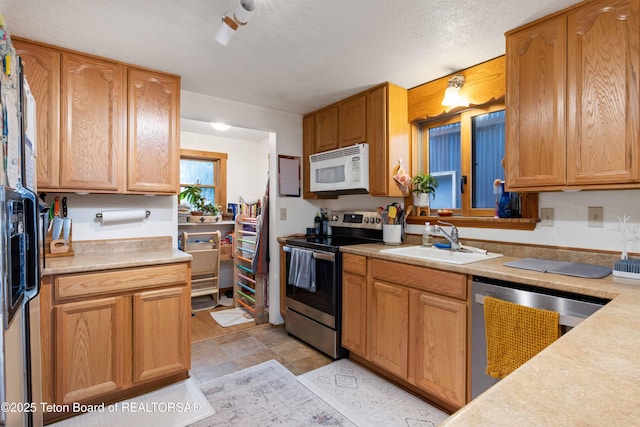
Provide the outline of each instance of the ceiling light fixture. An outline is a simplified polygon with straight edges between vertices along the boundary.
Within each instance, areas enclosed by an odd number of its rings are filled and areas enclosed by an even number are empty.
[[[462,107],[460,106],[469,107],[469,101],[467,98],[460,96],[459,91],[465,84],[465,79],[463,75],[459,74],[455,74],[449,79],[447,87],[442,104],[443,106],[452,107]]]
[[[215,130],[222,131],[226,131],[230,129],[231,127],[232,126],[225,123],[219,122],[210,122],[210,124]]]
[[[224,46],[227,46],[230,40],[240,26],[246,25],[255,7],[255,0],[233,0],[233,1],[227,11],[222,18],[222,21],[215,38],[218,42]]]

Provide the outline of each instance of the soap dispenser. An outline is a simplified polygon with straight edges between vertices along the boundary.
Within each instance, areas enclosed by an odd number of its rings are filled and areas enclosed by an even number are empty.
[[[432,230],[430,222],[425,222],[425,227],[422,234],[422,246],[429,247],[431,247],[433,243],[432,232]]]

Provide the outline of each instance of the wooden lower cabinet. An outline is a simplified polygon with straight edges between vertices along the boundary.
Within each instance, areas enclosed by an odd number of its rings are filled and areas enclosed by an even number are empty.
[[[187,377],[190,368],[191,314],[190,293],[190,263],[177,263],[165,265],[43,277],[41,293],[41,328],[43,401],[57,404],[110,402],[135,395]],[[45,422],[51,422],[65,415],[58,413],[44,413]]]
[[[467,403],[468,358],[468,343],[467,326],[469,309],[466,275],[372,258],[367,258],[366,268],[352,268],[363,264],[359,262],[366,257],[344,253],[343,268],[343,346],[373,366],[381,368],[383,374],[389,374],[419,391],[445,407],[455,411]]]
[[[133,338],[134,348],[133,379],[134,383],[144,382],[178,372],[188,370],[190,366],[190,332],[190,300],[190,291],[184,286],[136,293],[133,297]]]
[[[411,291],[411,305],[412,326],[410,330],[410,342],[416,344],[410,358],[412,378],[416,385],[443,400],[460,407],[466,404],[466,382],[467,350],[466,327],[467,323],[466,304],[423,292]]]
[[[128,306],[130,306],[130,297],[109,297],[62,304],[55,306],[54,314],[55,330],[55,402],[63,404],[82,401],[98,396],[123,389],[130,383],[127,379],[125,355],[130,352],[131,332],[126,327]]]
[[[342,345],[352,352],[362,356],[366,356],[366,277],[348,272],[343,272],[343,284],[342,337]]]
[[[409,290],[399,286],[374,279],[370,288],[368,322],[368,336],[370,360],[388,371],[403,378],[408,377],[408,343],[409,307]]]

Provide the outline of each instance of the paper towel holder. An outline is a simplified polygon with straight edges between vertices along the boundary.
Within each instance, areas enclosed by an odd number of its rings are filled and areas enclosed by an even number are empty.
[[[145,210],[145,218],[148,218],[150,216],[151,212],[149,210]],[[97,214],[96,212],[96,218],[101,219],[103,215],[102,216],[102,212],[98,212]]]

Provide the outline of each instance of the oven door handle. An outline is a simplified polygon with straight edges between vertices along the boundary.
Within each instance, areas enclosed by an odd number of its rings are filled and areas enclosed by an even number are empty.
[[[307,250],[313,252],[313,258],[316,259],[328,261],[333,262],[335,262],[335,254],[328,252],[321,252],[308,249],[298,248],[300,249]],[[293,247],[287,246],[283,246],[283,250],[286,252],[291,252],[292,248]]]

